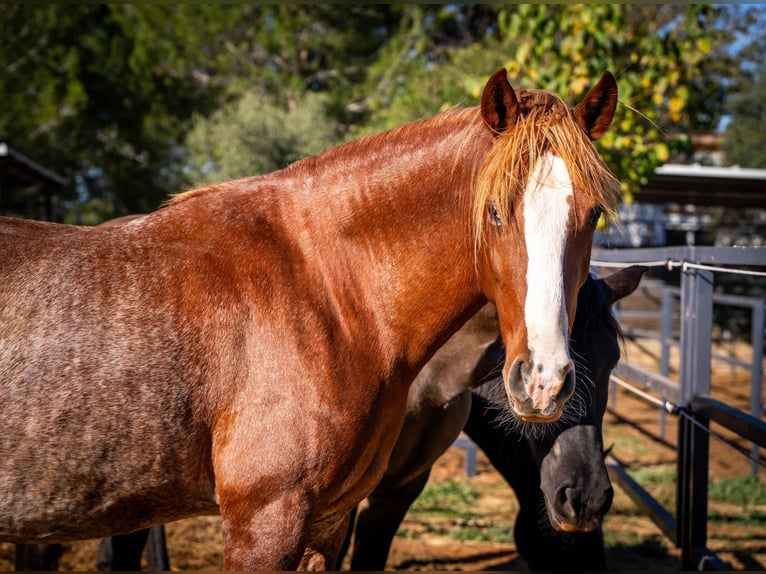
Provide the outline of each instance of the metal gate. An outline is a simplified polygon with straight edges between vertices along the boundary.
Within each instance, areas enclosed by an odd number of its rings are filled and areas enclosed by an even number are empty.
[[[752,308],[752,343],[755,357],[753,374],[755,378],[750,415],[711,397],[711,375],[714,278],[719,272],[766,276],[766,247],[679,247],[619,250],[594,249],[592,259],[593,267],[622,267],[633,264],[680,269],[680,361],[678,382],[668,378],[667,373],[655,372],[622,361],[614,371],[618,381],[623,377],[646,389],[653,391],[661,397],[657,402],[664,410],[678,417],[677,490],[675,514],[663,507],[647,492],[612,458],[607,461],[610,475],[681,550],[682,570],[713,570],[728,569],[727,565],[707,548],[708,465],[709,461],[709,424],[713,421],[752,442],[754,454],[760,448],[766,448],[766,424],[760,418],[761,403],[760,392],[763,377],[762,364],[764,341],[764,302],[747,302]],[[663,316],[663,349],[669,343],[668,320]]]

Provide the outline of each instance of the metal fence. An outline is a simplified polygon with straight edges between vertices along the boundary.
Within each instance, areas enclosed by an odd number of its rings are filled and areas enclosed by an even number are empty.
[[[714,278],[717,274],[730,273],[766,276],[766,247],[701,247],[678,247],[619,250],[594,249],[591,264],[595,267],[620,267],[636,264],[680,270],[680,289],[662,294],[663,305],[660,337],[663,342],[661,373],[622,361],[615,370],[614,382],[623,383],[625,379],[658,395],[659,399],[643,392],[644,397],[657,403],[665,412],[678,416],[677,485],[675,514],[663,507],[612,458],[607,461],[611,476],[680,549],[683,570],[704,570],[727,569],[727,565],[707,548],[707,517],[710,421],[715,422],[753,443],[753,450],[766,447],[766,424],[761,419],[762,352],[764,343],[764,300],[744,300],[714,293]],[[713,307],[716,298],[718,303],[750,306],[753,324],[751,338],[753,350],[751,414],[715,399],[711,395],[711,378]],[[668,378],[668,350],[671,343],[679,346],[679,381]],[[673,297],[680,297],[679,317],[680,336],[676,344],[671,335],[671,303]]]

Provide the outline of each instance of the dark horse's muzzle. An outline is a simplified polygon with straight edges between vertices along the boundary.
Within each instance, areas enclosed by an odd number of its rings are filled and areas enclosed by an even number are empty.
[[[541,489],[545,497],[550,521],[557,530],[571,532],[588,532],[596,529],[611,506],[613,498],[613,490],[603,458],[603,450],[600,430],[594,425],[578,425],[564,431],[556,438],[550,451],[544,458],[541,465]]]

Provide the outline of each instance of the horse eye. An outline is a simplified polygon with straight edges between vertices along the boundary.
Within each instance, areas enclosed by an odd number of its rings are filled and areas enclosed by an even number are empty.
[[[600,208],[595,208],[591,211],[589,223],[591,227],[595,228],[596,227],[601,216],[603,212]]]
[[[491,221],[498,227],[502,228],[503,225],[502,220],[495,207],[494,204],[490,204],[488,208],[490,216]]]

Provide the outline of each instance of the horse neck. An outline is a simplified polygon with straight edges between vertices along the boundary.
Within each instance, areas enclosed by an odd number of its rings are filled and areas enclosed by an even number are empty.
[[[473,114],[463,111],[447,121],[433,120],[343,146],[321,156],[300,162],[281,174],[300,190],[294,197],[310,210],[301,227],[307,251],[318,257],[314,269],[320,275],[331,298],[336,295],[336,310],[350,322],[349,313],[372,312],[372,324],[382,348],[417,370],[452,333],[485,302],[476,277],[471,224],[471,179],[491,143]],[[349,293],[362,298],[355,309],[348,309]]]

